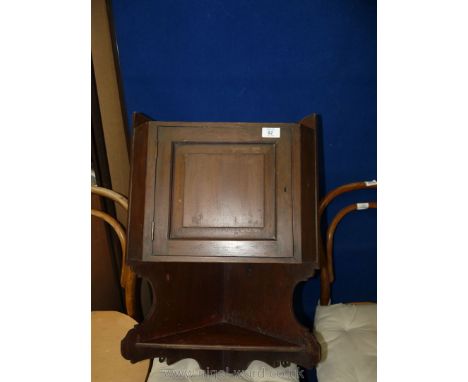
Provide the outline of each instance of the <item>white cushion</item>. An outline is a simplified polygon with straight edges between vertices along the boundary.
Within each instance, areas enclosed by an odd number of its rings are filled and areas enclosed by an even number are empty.
[[[205,374],[196,361],[192,359],[184,359],[168,366],[166,362],[161,362],[157,359],[154,359],[152,368],[147,382],[174,382],[178,381],[183,382],[211,382],[215,381],[224,382],[251,382],[255,381],[268,382],[299,382],[299,371],[296,365],[292,364],[286,368],[281,366],[274,368],[263,362],[254,360],[244,372],[237,374],[231,374],[220,371],[216,375],[210,374]]]
[[[317,377],[320,382],[376,382],[377,350],[377,304],[356,305],[350,304],[335,304],[328,306],[318,306],[315,315],[314,328],[316,336],[321,345],[322,351],[322,359],[317,368]]]

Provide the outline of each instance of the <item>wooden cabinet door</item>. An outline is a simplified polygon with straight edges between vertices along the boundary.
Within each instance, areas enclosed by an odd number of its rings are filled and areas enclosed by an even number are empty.
[[[217,256],[222,261],[237,258],[293,258],[292,197],[291,161],[292,129],[288,126],[279,127],[281,135],[276,138],[262,137],[263,124],[209,124],[199,125],[157,125],[156,172],[154,194],[154,226],[152,254],[161,260],[201,260],[214,261]]]

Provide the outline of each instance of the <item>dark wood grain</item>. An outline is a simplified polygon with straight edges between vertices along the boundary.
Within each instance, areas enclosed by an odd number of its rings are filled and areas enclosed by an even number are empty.
[[[140,245],[129,257],[149,261],[220,261],[257,262],[256,257],[264,257],[266,262],[311,262],[314,267],[318,267],[316,211],[316,180],[315,129],[301,125],[287,124],[274,124],[281,129],[281,139],[261,138],[261,128],[272,124],[182,123],[144,122],[135,131],[134,151],[138,153],[132,181],[138,183],[137,197],[129,199],[137,204],[138,213],[131,205],[130,219],[139,219],[137,230],[142,230],[138,235],[155,239]],[[254,154],[263,154],[263,170],[252,162]],[[153,217],[149,212],[154,204]],[[130,226],[130,237],[135,229]],[[250,173],[244,174],[248,166]]]
[[[159,338],[145,342],[136,343],[136,347],[143,347],[167,349],[189,349],[222,350],[240,350],[284,352],[287,351],[300,351],[302,347],[252,330],[245,329],[241,327],[224,322],[220,322],[215,324],[172,335]],[[215,343],[212,338],[216,339]]]
[[[150,158],[156,158],[157,154],[157,131],[150,128],[150,122],[144,122],[134,129],[134,133],[132,149],[132,160],[130,186],[128,234],[127,258],[130,261],[134,259],[141,259],[142,253],[151,253],[152,243],[151,223],[154,218],[153,212],[154,200],[155,168],[156,162]]]
[[[302,254],[303,252],[302,260],[308,262],[317,269],[319,268],[319,251],[318,240],[319,234],[318,215],[318,185],[317,162],[317,143],[316,139],[317,133],[317,115],[312,115],[305,118],[300,122],[301,130],[301,194],[301,232]]]
[[[140,258],[143,252],[145,227],[148,223],[144,221],[145,209],[145,197],[147,192],[146,183],[147,162],[146,158],[148,150],[148,124],[143,125],[134,130],[133,135],[131,159],[130,188],[129,193],[128,232],[127,259],[131,260]]]
[[[258,239],[275,239],[275,183],[274,144],[250,145],[220,144],[175,144],[174,151],[173,190],[170,238],[195,238],[236,240],[253,238]]]
[[[261,125],[233,126],[228,124],[210,125],[187,123],[169,127],[155,122],[158,138],[158,155],[156,167],[154,239],[152,254],[146,253],[143,259],[151,261],[165,261],[166,256],[184,256],[185,261],[195,261],[194,257],[213,257],[215,262],[224,257],[257,257],[288,258],[293,257],[292,232],[290,155],[291,149],[289,128],[284,126],[281,140],[262,138]],[[240,227],[238,222],[247,221],[253,217],[245,206],[262,211],[262,227]],[[263,155],[263,168],[255,167],[257,174],[242,164],[252,160],[253,155]],[[203,221],[212,222],[228,218],[232,220],[229,225],[225,219],[223,227],[212,225],[202,227]],[[184,216],[186,221],[199,221],[198,227],[184,225]],[[197,159],[191,161],[187,170],[185,164],[188,159],[194,159],[195,155]],[[263,189],[261,199],[254,190]],[[196,166],[202,157],[205,167]],[[218,168],[224,161],[225,169]],[[226,160],[232,160],[228,167]]]
[[[170,364],[184,358],[195,358],[204,368],[221,369],[238,367],[245,369],[255,359],[264,361],[274,366],[281,362],[294,362],[306,367],[313,367],[320,359],[320,348],[311,331],[297,322],[292,305],[292,298],[295,286],[313,275],[313,270],[305,264],[234,264],[212,263],[134,263],[134,270],[152,284],[155,301],[149,316],[143,322],[128,333],[122,344],[122,355],[134,363],[145,358],[167,357]],[[228,361],[231,356],[235,359],[235,365]]]
[[[143,113],[139,112],[134,112],[132,115],[132,128],[134,129],[138,126],[146,122],[152,121],[150,120],[152,119]]]
[[[216,123],[160,122],[138,117],[134,135],[130,208],[128,262],[137,274],[148,280],[153,290],[154,304],[143,322],[128,333],[122,344],[122,355],[133,362],[147,358],[164,357],[169,364],[184,358],[195,358],[204,369],[244,369],[256,358],[277,367],[281,362],[293,362],[309,368],[317,364],[320,357],[320,348],[311,331],[298,323],[292,305],[294,291],[297,284],[313,276],[318,265],[317,214],[316,119],[311,115],[298,124],[268,123]],[[262,127],[276,127],[280,129],[280,138],[262,138]]]

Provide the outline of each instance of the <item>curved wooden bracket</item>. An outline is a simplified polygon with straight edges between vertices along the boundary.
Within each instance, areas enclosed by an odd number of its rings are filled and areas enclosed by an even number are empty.
[[[292,362],[305,367],[314,367],[320,359],[320,347],[311,331],[297,321],[293,308],[293,295],[296,285],[313,275],[306,264],[175,263],[135,263],[134,268],[137,273],[148,280],[153,287],[154,303],[148,315],[143,322],[130,331],[122,342],[122,355],[133,362],[149,358],[163,357],[171,364],[185,358],[196,359],[202,369],[233,371],[246,369],[253,359],[261,360],[275,367],[284,362]]]

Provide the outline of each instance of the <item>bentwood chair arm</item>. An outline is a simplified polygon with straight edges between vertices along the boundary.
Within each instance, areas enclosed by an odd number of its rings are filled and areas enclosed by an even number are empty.
[[[326,305],[330,302],[331,288],[331,284],[334,280],[333,263],[332,255],[333,253],[333,241],[335,232],[338,225],[344,217],[352,211],[361,210],[372,208],[377,208],[377,202],[369,202],[365,203],[354,203],[340,210],[335,216],[329,226],[326,233],[326,239],[325,248],[320,236],[319,244],[320,246],[320,285],[321,283],[320,302],[321,305]],[[377,188],[377,181],[367,181],[365,182],[357,182],[344,185],[336,188],[328,193],[322,200],[319,206],[319,224],[321,223],[324,212],[327,206],[338,196],[347,192],[363,189],[373,189]]]
[[[127,313],[131,318],[136,318],[136,306],[135,302],[136,282],[136,277],[135,275],[126,264],[126,236],[125,231],[120,223],[114,218],[108,214],[99,210],[91,209],[91,214],[109,224],[114,230],[118,237],[122,251],[122,268],[120,280],[121,287],[124,289],[125,297],[125,305]],[[127,213],[128,209],[128,201],[126,197],[112,190],[96,186],[91,186],[91,193],[108,198],[117,203],[124,208]]]
[[[366,189],[377,189],[377,180],[373,180],[369,181],[356,182],[343,185],[336,188],[329,192],[321,201],[319,205],[318,219],[320,221],[325,210],[328,205],[338,196],[344,193],[357,190]]]

